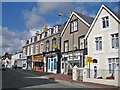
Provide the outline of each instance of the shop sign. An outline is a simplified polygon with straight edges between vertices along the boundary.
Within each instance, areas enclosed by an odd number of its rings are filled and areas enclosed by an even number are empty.
[[[43,60],[43,55],[37,55],[39,56],[34,56],[34,60]]]
[[[73,55],[75,56],[73,57],[74,56],[69,56],[69,59],[73,59],[74,57],[74,59],[78,59],[78,56]]]

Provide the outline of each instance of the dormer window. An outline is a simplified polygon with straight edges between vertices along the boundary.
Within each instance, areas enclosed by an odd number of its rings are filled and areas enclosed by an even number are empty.
[[[47,32],[45,32],[45,37],[47,37]]]
[[[34,37],[34,42],[38,41],[37,40],[37,36]]]
[[[109,17],[107,16],[105,17],[103,17],[102,20],[102,27],[105,28],[109,27]]]
[[[54,29],[54,33],[57,33],[58,31],[58,26],[55,26]]]
[[[26,44],[29,44],[29,40],[27,40]]]
[[[51,29],[51,36],[53,33],[54,29]]]
[[[32,42],[32,37],[31,39],[31,44]]]
[[[42,34],[40,34],[40,40],[42,38]]]

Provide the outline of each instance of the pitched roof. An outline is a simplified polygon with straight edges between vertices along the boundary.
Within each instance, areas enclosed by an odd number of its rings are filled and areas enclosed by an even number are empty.
[[[85,23],[86,26],[90,27],[91,24],[94,19],[93,17],[88,16],[81,13],[80,13],[73,11],[70,16],[67,22],[66,23],[65,27],[64,27],[62,32],[60,36],[61,37],[64,33],[69,23],[72,18],[73,14],[74,15],[84,23]]]
[[[85,37],[85,39],[88,37],[96,21],[99,16],[99,15],[104,8],[111,16],[113,16],[116,20],[117,21],[120,23],[120,16],[111,10],[111,9],[104,5],[102,5],[99,10],[96,16],[89,29]]]
[[[83,14],[81,13],[75,12],[88,23],[91,25],[93,20],[94,20],[94,18]]]

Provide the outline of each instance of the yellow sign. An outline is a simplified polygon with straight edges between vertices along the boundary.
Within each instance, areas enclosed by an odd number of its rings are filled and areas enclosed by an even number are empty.
[[[87,57],[87,62],[92,62],[92,57]]]
[[[57,48],[57,45],[55,44],[52,45],[53,48]]]
[[[34,58],[33,54],[32,57],[31,55],[32,59]]]

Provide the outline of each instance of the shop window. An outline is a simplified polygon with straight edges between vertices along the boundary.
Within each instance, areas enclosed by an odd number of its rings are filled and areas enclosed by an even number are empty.
[[[57,62],[55,57],[54,60],[54,69],[57,69]]]

